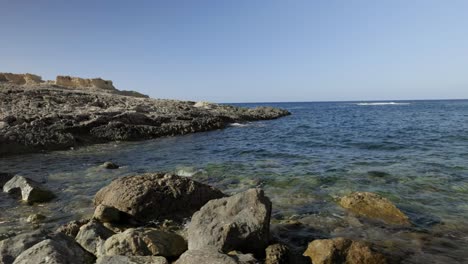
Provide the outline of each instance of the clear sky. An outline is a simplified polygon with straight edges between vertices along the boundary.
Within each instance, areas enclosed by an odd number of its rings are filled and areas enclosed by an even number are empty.
[[[292,101],[429,99],[468,98],[468,0],[367,0],[322,0],[233,0],[181,0],[153,1],[83,0],[79,1],[47,0],[0,0],[0,72],[29,72],[41,75],[46,79],[54,79],[56,74],[111,79],[118,88],[137,90],[153,97],[226,102]]]

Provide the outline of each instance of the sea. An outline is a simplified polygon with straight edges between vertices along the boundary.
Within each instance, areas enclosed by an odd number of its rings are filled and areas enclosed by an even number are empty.
[[[43,225],[52,226],[93,214],[92,200],[95,193],[114,179],[127,175],[161,171],[171,172],[212,185],[229,194],[233,194],[255,187],[263,188],[273,203],[272,232],[280,238],[297,244],[298,248],[316,238],[345,237],[372,242],[401,263],[468,263],[468,100],[448,100],[444,101],[315,102],[235,104],[242,107],[270,106],[284,108],[290,111],[292,115],[275,120],[232,124],[224,129],[181,136],[134,142],[115,142],[62,151],[6,157],[0,157],[0,171],[18,173],[44,183],[59,196],[52,202],[33,206],[22,204],[5,194],[0,194],[0,234],[18,233],[39,227],[26,222],[28,214],[39,213],[48,216]],[[341,197],[355,191],[374,192],[390,200],[410,218],[413,226],[404,228],[389,226],[381,222],[360,218],[339,207],[338,202]],[[98,165],[110,160],[122,166],[116,170],[107,170]],[[281,228],[288,223],[296,223],[296,228]]]

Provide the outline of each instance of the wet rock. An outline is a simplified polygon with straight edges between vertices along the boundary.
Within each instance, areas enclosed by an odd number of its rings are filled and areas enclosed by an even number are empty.
[[[76,241],[86,250],[96,256],[101,255],[103,245],[106,240],[115,233],[103,226],[100,222],[92,220],[88,223],[80,227],[79,231],[76,236]]]
[[[102,167],[106,169],[118,169],[119,167],[120,166],[112,162],[104,162],[106,163],[102,164]]]
[[[41,214],[32,214],[27,217],[26,222],[31,223],[38,223],[47,218],[45,217],[47,216],[45,216]]]
[[[190,216],[207,202],[213,199],[219,198],[225,196],[222,192],[214,188],[187,178],[171,174],[153,173],[119,178],[100,190],[96,195],[94,201],[95,205],[101,204],[115,208],[134,217],[136,220],[144,222],[170,219],[180,221]]]
[[[194,214],[188,228],[188,245],[190,250],[195,250],[207,247],[212,247],[222,252],[226,253],[236,249],[242,252],[254,253],[257,255],[264,255],[265,249],[268,245],[271,210],[271,202],[261,189],[251,189],[241,193],[237,194],[233,196],[210,201]]]
[[[88,264],[94,263],[94,257],[83,249],[73,240],[69,237],[63,234],[59,234],[49,239],[44,240],[38,243],[24,251],[15,259],[14,264],[48,263],[49,264],[61,264],[65,263],[72,264]]]
[[[113,223],[117,223],[121,220],[121,216],[122,212],[113,207],[107,206],[100,204],[96,206],[94,213],[93,218],[99,220],[100,222],[107,223],[105,222]]]
[[[75,220],[61,226],[57,228],[56,232],[62,233],[71,237],[74,238],[76,237],[80,229],[80,227],[89,222],[87,221],[89,220],[85,219],[83,220]]]
[[[11,264],[15,259],[18,256],[24,251],[34,245],[45,239],[47,235],[45,231],[41,230],[37,230],[37,231],[20,234],[13,237],[8,238],[4,240],[0,241],[0,263],[5,264]]]
[[[307,249],[304,253],[304,256],[310,257],[312,264],[332,264],[336,263],[359,264],[365,263],[368,264],[383,264],[387,263],[385,258],[382,254],[374,252],[366,243],[343,238],[330,239],[314,240],[309,244]]]
[[[175,257],[180,256],[183,252],[187,250],[187,245],[183,237],[176,234],[149,228],[130,228],[122,233],[116,234],[107,239],[103,248],[103,255],[114,255],[137,256],[149,256],[154,255],[168,257]]]
[[[96,264],[169,264],[169,263],[164,257],[158,256],[125,256],[118,255],[114,256],[103,256],[98,258],[96,262]]]
[[[6,231],[8,232],[0,233],[0,241],[4,240],[8,238],[10,238],[16,236],[16,233],[12,231]]]
[[[0,172],[0,188],[4,188],[3,187],[5,184],[7,182],[13,178],[14,176],[14,174],[10,173],[4,173]]]
[[[22,176],[16,175],[6,183],[3,187],[3,191],[7,193],[16,194],[21,194],[22,200],[29,203],[33,203],[37,202],[38,203],[45,202],[49,201],[56,196],[50,191],[41,186],[40,184],[30,179],[26,178]]]
[[[200,263],[207,264],[253,264],[258,262],[250,256],[243,257],[245,256],[233,256],[221,253],[215,250],[205,249],[200,250],[190,250],[181,255],[179,259],[174,264],[202,264]]]
[[[389,224],[400,225],[406,226],[410,224],[409,218],[402,212],[389,200],[374,193],[366,192],[356,192],[349,195],[343,197],[340,201],[340,205],[345,208],[358,215],[374,219],[378,219],[383,221]]]
[[[265,264],[286,264],[291,263],[290,257],[290,253],[289,249],[286,245],[282,244],[275,244],[268,246],[266,249],[266,253]]]

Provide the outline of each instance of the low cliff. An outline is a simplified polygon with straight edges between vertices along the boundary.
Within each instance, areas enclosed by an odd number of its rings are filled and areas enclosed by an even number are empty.
[[[27,73],[25,74],[4,73],[0,73],[0,82],[7,82],[20,85],[24,85],[39,84],[44,82],[41,76],[36,75]]]
[[[56,85],[70,88],[88,88],[101,89],[113,91],[118,90],[113,86],[113,82],[109,80],[104,80],[100,78],[87,79],[83,78],[67,76],[57,76],[56,79],[55,83]]]

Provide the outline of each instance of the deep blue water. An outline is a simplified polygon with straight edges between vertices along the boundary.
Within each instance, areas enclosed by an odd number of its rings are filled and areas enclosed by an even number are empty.
[[[2,195],[0,206],[9,209],[0,213],[0,231],[25,228],[23,216],[38,210],[50,216],[52,223],[69,220],[80,215],[87,215],[92,211],[91,200],[95,192],[113,179],[124,175],[154,171],[173,171],[213,185],[229,193],[235,193],[255,186],[264,188],[274,203],[273,223],[295,218],[321,231],[323,236],[345,236],[364,239],[385,246],[388,251],[408,251],[405,263],[452,263],[468,261],[468,203],[468,101],[407,101],[394,104],[364,104],[356,102],[298,103],[271,103],[265,104],[288,109],[293,115],[275,120],[233,125],[226,129],[177,137],[164,138],[139,142],[119,142],[82,148],[75,150],[12,157],[0,159],[0,171],[11,171],[45,181],[59,193],[59,200],[42,207],[21,205]],[[367,191],[376,192],[388,198],[411,217],[414,227],[408,230],[397,230],[354,218],[336,204],[338,198],[353,191]],[[109,171],[97,167],[108,159],[124,166],[120,169]],[[250,107],[263,104],[239,104]]]

